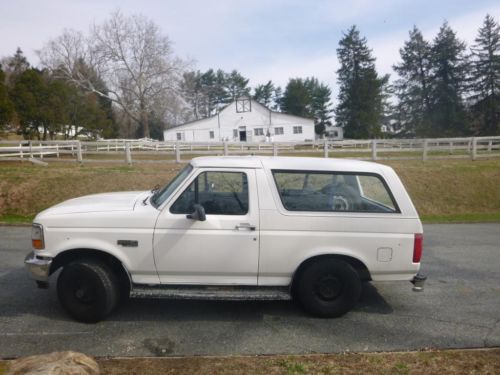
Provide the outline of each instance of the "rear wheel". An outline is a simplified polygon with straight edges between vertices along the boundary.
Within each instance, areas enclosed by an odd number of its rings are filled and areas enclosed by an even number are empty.
[[[300,273],[297,288],[297,296],[302,306],[311,314],[321,317],[337,317],[344,314],[353,308],[359,299],[361,292],[361,282],[358,273],[351,265],[344,261],[332,259],[324,259],[315,261],[307,265],[305,269]]]
[[[57,284],[57,289],[59,301],[68,313],[74,318],[79,321],[90,323],[94,323],[103,319],[111,313],[118,303],[120,291],[117,277],[107,265],[97,260],[91,259],[87,259],[73,262],[65,266],[59,276]]]

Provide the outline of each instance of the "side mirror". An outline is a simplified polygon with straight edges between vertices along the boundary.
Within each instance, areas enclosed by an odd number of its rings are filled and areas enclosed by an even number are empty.
[[[206,220],[206,216],[205,211],[203,206],[199,204],[196,204],[192,207],[194,207],[194,212],[185,216],[189,219],[195,220],[204,221]]]

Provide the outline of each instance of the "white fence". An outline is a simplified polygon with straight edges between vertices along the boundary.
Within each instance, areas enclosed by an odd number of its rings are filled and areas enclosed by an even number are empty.
[[[473,160],[486,157],[500,157],[500,136],[491,137],[416,139],[366,140],[321,141],[302,143],[282,143],[212,142],[208,143],[162,142],[150,140],[129,140],[125,139],[105,140],[89,142],[75,141],[0,141],[0,160],[64,161],[89,162],[124,162],[130,164],[138,162],[181,162],[200,155],[286,155],[330,157],[346,157],[369,160],[406,159],[452,158],[469,158]]]

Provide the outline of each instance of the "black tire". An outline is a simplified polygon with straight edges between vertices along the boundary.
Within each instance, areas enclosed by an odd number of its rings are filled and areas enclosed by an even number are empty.
[[[65,266],[59,276],[57,284],[57,292],[60,303],[73,318],[79,321],[89,323],[95,323],[105,318],[113,311],[117,304],[120,296],[120,290],[118,281],[116,276],[107,265],[97,260],[91,259],[86,259],[73,262]]]
[[[298,276],[296,294],[300,302],[304,309],[313,315],[320,317],[338,317],[346,313],[354,307],[360,297],[362,288],[361,281],[357,272],[351,265],[344,261],[333,259],[324,259],[315,261],[309,264],[302,270]]]

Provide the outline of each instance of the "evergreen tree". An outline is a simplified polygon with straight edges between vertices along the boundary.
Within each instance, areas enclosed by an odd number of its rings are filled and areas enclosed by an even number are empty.
[[[10,60],[8,64],[9,70],[17,76],[24,72],[25,71],[30,68],[30,64],[29,63],[24,55],[23,51],[18,47],[15,54],[14,55]]]
[[[261,84],[256,86],[254,90],[254,92],[253,99],[267,107],[270,108],[273,102],[273,96],[275,89],[274,85],[271,80],[265,84]]]
[[[472,102],[471,113],[473,132],[477,135],[496,135],[500,134],[500,25],[489,15],[487,15],[472,48],[471,75],[471,84],[470,88],[472,92],[471,100]]]
[[[431,47],[429,43],[425,41],[419,29],[415,26],[409,33],[409,39],[400,50],[402,62],[393,67],[400,77],[395,83],[394,87],[398,100],[396,118],[402,134],[412,136],[420,136],[424,135],[429,127],[429,110],[431,86],[430,77],[430,61]]]
[[[315,78],[311,78],[305,81],[309,89],[311,100],[310,110],[315,120],[315,133],[321,135],[325,132],[326,126],[331,126],[331,115],[332,111],[331,106],[331,89],[325,84],[321,83]]]
[[[385,99],[385,91],[389,76],[379,77],[375,68],[375,59],[367,45],[366,38],[362,38],[356,26],[352,26],[339,42],[337,53],[341,65],[337,72],[338,76],[337,81],[339,85],[338,104],[335,111],[337,125],[344,127],[344,134],[346,138],[374,138],[381,135],[381,126],[386,104]]]
[[[432,85],[430,102],[431,122],[431,128],[426,132],[428,136],[441,137],[460,135],[464,134],[467,129],[465,108],[463,98],[465,87],[467,68],[467,62],[465,54],[465,43],[461,41],[456,37],[456,33],[451,29],[449,25],[445,22],[441,27],[439,32],[435,39],[431,51],[431,79]]]
[[[303,117],[313,118],[315,122],[315,130],[317,134],[323,134],[326,126],[331,125],[331,91],[328,86],[319,82],[317,78],[312,77],[304,79],[298,78],[294,79],[290,79],[285,89],[281,103],[282,110],[287,113]]]
[[[4,126],[10,122],[13,116],[14,112],[13,105],[8,95],[7,88],[5,81],[5,75],[2,69],[2,67],[0,64],[0,130],[2,130]]]
[[[302,117],[312,117],[311,108],[311,98],[309,88],[306,84],[305,80],[298,78],[290,79],[284,91],[281,106],[283,112],[294,115]]]
[[[248,86],[249,79],[242,76],[237,70],[233,70],[232,72],[226,75],[225,80],[225,87],[226,93],[228,97],[229,102],[231,102],[242,96],[250,96],[250,89]]]

